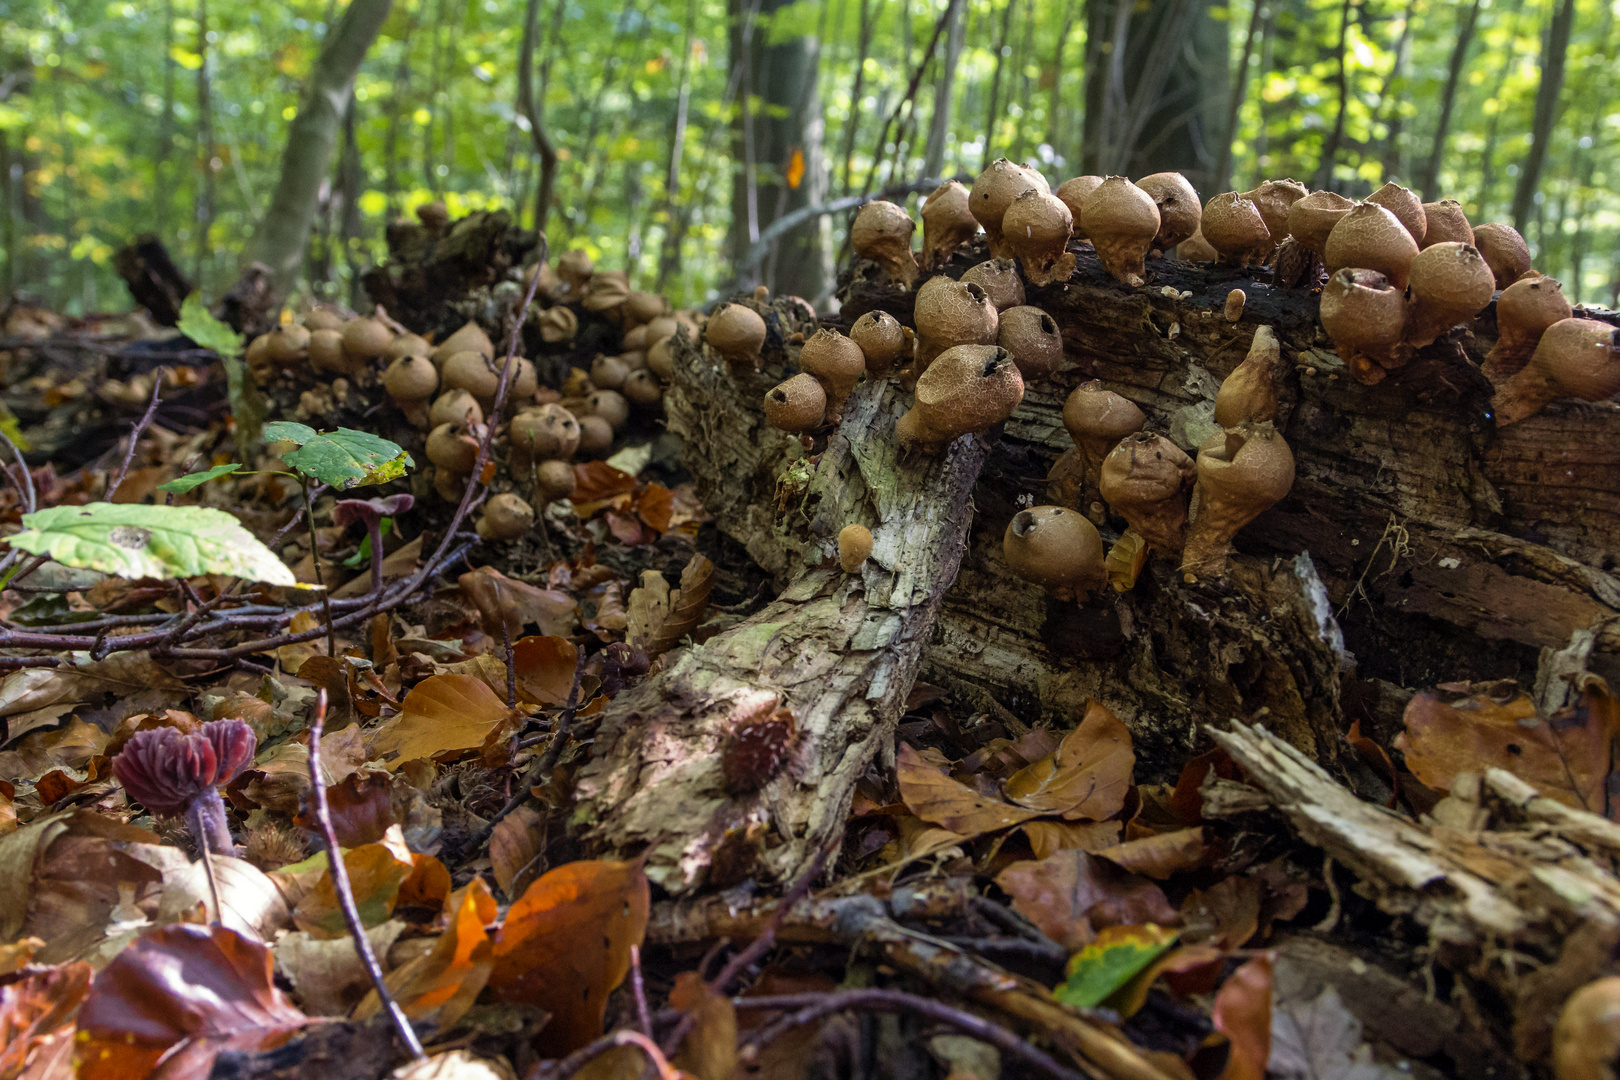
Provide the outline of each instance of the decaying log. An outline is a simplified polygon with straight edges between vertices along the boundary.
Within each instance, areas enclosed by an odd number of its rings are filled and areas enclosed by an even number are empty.
[[[414,332],[445,335],[470,317],[482,315],[466,302],[470,294],[483,293],[502,280],[510,267],[522,264],[524,256],[541,241],[535,232],[516,228],[507,210],[476,211],[452,222],[415,223],[403,218],[391,222],[385,230],[390,259],[361,276],[368,296]]]
[[[146,309],[160,325],[173,326],[179,321],[181,303],[194,287],[174,262],[162,241],[156,234],[144,233],[118,250],[113,259],[114,268],[137,303]]]
[[[791,328],[777,309],[764,307],[771,321],[767,372],[735,371],[705,347],[685,350],[666,401],[670,427],[710,450],[713,464],[759,487],[760,514],[772,514],[795,558],[780,564],[789,582],[774,602],[741,624],[695,647],[669,654],[667,667],[615,699],[599,718],[588,762],[577,777],[578,822],[585,842],[598,852],[648,852],[647,875],[672,892],[732,884],[752,874],[784,879],[809,858],[839,842],[856,782],[878,754],[892,755],[894,730],[940,605],[964,551],[971,514],[969,500],[984,457],[983,441],[965,437],[939,457],[898,461],[892,431],[907,402],[893,383],[867,383],[846,403],[844,420],[818,455],[808,457],[798,441],[765,426],[754,405],[785,369]],[[728,794],[721,765],[734,730],[748,720],[770,716],[782,707],[792,711],[797,734],[780,775],[757,777],[758,792]],[[872,555],[855,575],[840,572],[835,538],[844,525],[867,524],[875,538]],[[796,465],[780,477],[760,469],[765,458],[796,453]]]
[[[1303,838],[1357,875],[1360,890],[1385,911],[1425,928],[1436,960],[1452,972],[1477,1021],[1502,1013],[1493,1002],[1507,1003],[1513,1049],[1526,1062],[1547,1055],[1558,1008],[1573,989],[1609,971],[1620,930],[1620,825],[1540,796],[1531,786],[1500,769],[1460,780],[1421,824],[1359,799],[1292,746],[1261,728],[1236,723],[1212,734]]]

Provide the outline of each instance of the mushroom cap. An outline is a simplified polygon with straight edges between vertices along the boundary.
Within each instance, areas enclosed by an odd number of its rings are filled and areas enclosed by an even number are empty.
[[[556,293],[562,283],[556,272],[547,262],[536,262],[525,267],[522,276],[523,287],[527,288],[538,274],[539,281],[535,289],[535,295],[543,301],[548,300]]]
[[[1020,194],[1030,190],[1044,190],[1048,187],[1040,174],[1003,158],[995,161],[977,177],[969,193],[969,204],[972,215],[990,237],[1000,237],[1005,213]]]
[[[589,311],[604,312],[619,309],[629,300],[630,292],[627,271],[607,271],[593,274],[585,290],[582,300],[583,306]]]
[[[312,331],[324,329],[333,330],[341,330],[346,320],[334,310],[323,306],[316,306],[302,318],[302,323],[306,329]]]
[[[1200,230],[1205,241],[1218,252],[1222,260],[1240,267],[1265,262],[1275,245],[1271,233],[1257,205],[1243,194],[1227,192],[1215,196],[1206,203],[1202,212]]]
[[[531,528],[535,519],[535,512],[529,503],[513,493],[501,493],[491,497],[485,505],[483,512],[476,525],[476,530],[481,537],[494,540],[507,541],[518,539]]]
[[[419,205],[415,209],[415,213],[422,225],[431,230],[440,230],[448,225],[450,218],[448,209],[443,200],[435,200]]]
[[[914,307],[914,323],[924,348],[918,349],[918,360],[929,361],[944,349],[963,344],[992,345],[995,341],[999,322],[997,312],[985,290],[976,284],[956,281],[937,275],[923,284],[917,291]]]
[[[1012,259],[1001,258],[986,260],[970,268],[961,275],[960,282],[979,285],[988,296],[998,312],[1021,305],[1025,302],[1024,283],[1017,270],[1016,262]]]
[[[1559,392],[1554,396],[1578,398],[1589,401],[1604,400],[1620,392],[1620,330],[1608,323],[1590,319],[1570,318],[1559,321],[1544,332],[1529,363],[1521,375],[1541,378]]]
[[[821,426],[826,413],[827,395],[821,383],[811,374],[800,372],[765,393],[763,406],[767,421],[775,428],[790,433],[801,433]]]
[[[476,462],[478,446],[468,433],[466,425],[458,423],[445,423],[437,426],[430,432],[426,441],[426,451],[430,461],[436,466],[458,475],[469,473]]]
[[[542,340],[549,343],[570,342],[576,337],[578,329],[578,317],[571,308],[559,305],[547,309],[542,312],[539,323]]]
[[[661,401],[663,390],[658,378],[652,371],[642,368],[630,372],[621,388],[621,393],[634,405],[643,408],[651,408]]]
[[[252,762],[258,743],[252,728],[240,718],[205,722],[197,731],[187,734],[170,725],[144,729],[131,736],[112,760],[112,771],[129,796],[155,815],[167,817],[182,814],[197,796],[219,784],[229,783]]]
[[[1527,244],[1521,235],[1512,226],[1492,222],[1475,227],[1473,231],[1473,243],[1492,270],[1499,289],[1505,289],[1531,269],[1531,259]]]
[[[1087,441],[1106,442],[1111,446],[1126,436],[1141,429],[1147,420],[1142,411],[1129,399],[1103,388],[1100,381],[1091,380],[1076,387],[1066,399],[1062,416],[1064,425],[1077,445]]]
[[[1082,201],[1082,215],[1086,231],[1104,268],[1119,280],[1133,285],[1140,284],[1145,271],[1142,263],[1160,227],[1159,214],[1152,196],[1122,176],[1109,176]]]
[[[1496,302],[1496,316],[1500,338],[1510,338],[1518,341],[1539,339],[1549,326],[1572,316],[1572,309],[1559,281],[1540,274],[1526,274],[1502,291]]]
[[[1194,234],[1176,248],[1176,258],[1182,261],[1191,262],[1211,262],[1219,259],[1219,252],[1214,249],[1203,236],[1200,227]]]
[[[674,359],[672,349],[676,341],[676,337],[670,336],[659,340],[650,347],[646,355],[647,368],[666,382],[672,380],[674,375]]]
[[[593,361],[590,372],[591,381],[597,387],[607,389],[620,389],[629,373],[630,369],[619,357],[599,354]]]
[[[1152,249],[1156,251],[1167,251],[1193,236],[1199,230],[1202,214],[1202,204],[1196,191],[1184,175],[1178,172],[1160,172],[1138,179],[1135,184],[1154,199],[1160,218],[1160,227],[1153,240]]]
[[[464,389],[484,403],[492,399],[498,391],[500,376],[483,353],[473,351],[466,351],[453,354],[444,361],[441,371],[443,385],[448,389]]]
[[[937,435],[947,435],[953,438],[964,433],[982,431],[1007,419],[1022,401],[1024,393],[1023,379],[1009,351],[994,345],[958,345],[943,352],[918,379],[915,388],[915,410],[923,426]]]
[[[395,335],[378,318],[358,317],[345,322],[342,329],[343,348],[351,357],[361,360],[369,360],[384,356]]]
[[[590,415],[598,417],[606,421],[615,432],[622,428],[629,418],[629,405],[627,399],[616,390],[598,389],[586,397],[586,408]]]
[[[1565,1000],[1554,1028],[1552,1038],[1552,1062],[1556,1080],[1610,1080],[1614,1075],[1613,1063],[1620,1054],[1620,977],[1610,976],[1595,980],[1579,988]]]
[[[1403,339],[1405,320],[1405,298],[1403,292],[1393,286],[1385,275],[1374,270],[1343,268],[1332,275],[1323,290],[1319,310],[1320,321],[1339,350],[1374,356],[1384,355]]]
[[[873,548],[873,537],[869,529],[863,524],[853,523],[840,530],[837,539],[838,553],[840,565],[845,573],[855,573],[870,555]]]
[[[659,341],[674,336],[682,324],[674,315],[666,314],[654,318],[648,322],[644,328],[638,328],[644,331],[644,346],[648,348]],[[642,348],[630,344],[628,334],[624,348]]]
[[[1334,191],[1320,190],[1309,194],[1290,205],[1288,213],[1288,230],[1298,243],[1320,257],[1324,252],[1328,237],[1336,224],[1356,206],[1355,202]]]
[[[1089,240],[1089,235],[1084,231],[1081,208],[1085,198],[1098,188],[1104,182],[1104,177],[1090,174],[1072,178],[1062,183],[1054,194],[1070,208],[1073,220],[1073,234],[1076,239]]]
[[[908,283],[915,278],[917,270],[910,243],[917,225],[902,207],[884,200],[875,200],[860,206],[851,229],[851,243],[857,255],[877,262],[889,272],[890,276]]]
[[[670,309],[667,299],[661,295],[643,290],[631,290],[624,303],[624,315],[627,322],[634,326],[643,325],[664,314]]]
[[[1390,210],[1375,203],[1362,202],[1343,216],[1329,234],[1323,253],[1324,263],[1330,275],[1342,268],[1372,269],[1384,275],[1397,290],[1405,290],[1410,266],[1419,249],[1410,232]]]
[[[1459,201],[1448,199],[1422,204],[1425,218],[1425,232],[1419,247],[1426,248],[1438,243],[1454,241],[1473,244],[1473,230]]]
[[[1061,332],[1052,316],[1037,306],[1017,306],[1001,312],[998,331],[997,344],[1008,351],[1026,381],[1049,375],[1062,365],[1064,354]]]
[[[724,358],[733,362],[751,361],[758,356],[766,338],[766,325],[764,319],[752,308],[736,303],[723,303],[710,315],[704,330],[705,341]]]
[[[810,337],[802,347],[799,360],[801,370],[814,376],[826,387],[830,401],[846,398],[866,372],[866,356],[854,341],[833,329],[823,328]]]
[[[578,418],[580,435],[577,453],[589,457],[597,457],[607,454],[612,447],[614,435],[613,429],[607,420],[598,415],[588,415]]]
[[[471,351],[480,353],[487,358],[494,358],[494,346],[487,334],[475,321],[469,321],[449,336],[432,351],[431,358],[436,365],[442,369],[448,357],[460,352]]]
[[[862,315],[851,328],[850,339],[862,350],[868,373],[876,377],[885,376],[895,363],[906,357],[909,344],[905,330],[894,316],[882,310],[872,310]]]
[[[1478,251],[1470,244],[1448,241],[1421,250],[1411,263],[1409,291],[1411,310],[1408,315],[1406,334],[1408,342],[1417,347],[1425,346],[1457,324],[1471,319],[1489,304],[1495,291],[1494,276]]]
[[[438,387],[439,375],[431,361],[422,355],[403,355],[394,360],[384,372],[383,381],[386,392],[397,402],[414,402],[427,400],[433,396]]]
[[[341,331],[329,329],[321,329],[310,332],[307,348],[308,359],[316,372],[339,375],[349,374],[350,364],[349,358],[343,347],[343,339]]]
[[[527,453],[531,459],[566,459],[574,456],[580,441],[580,427],[578,419],[560,404],[552,403],[524,411],[514,418],[508,430],[508,436],[514,449]]]
[[[942,184],[927,196],[920,210],[923,226],[923,267],[932,268],[943,264],[960,244],[974,236],[979,230],[978,220],[971,213],[969,189],[958,181],[951,180]]]
[[[582,290],[594,273],[594,263],[588,253],[581,249],[572,249],[558,258],[557,273],[560,279],[574,290]]]
[[[1048,588],[1087,592],[1101,585],[1105,579],[1103,542],[1095,526],[1078,511],[1059,506],[1035,506],[1021,511],[1013,516],[1004,534],[1003,555],[1011,571],[1022,580]]]
[[[309,330],[299,324],[287,324],[277,326],[268,332],[266,350],[272,360],[284,367],[293,365],[301,361],[307,356],[311,335]]]
[[[482,407],[474,396],[464,389],[457,388],[446,390],[435,398],[429,412],[429,421],[434,427],[451,422],[471,425],[482,424],[484,417]]]
[[[1104,499],[1112,506],[1155,503],[1180,493],[1196,473],[1193,459],[1162,434],[1139,430],[1124,437],[1105,458],[1101,470],[1100,489]]]
[[[424,338],[412,332],[396,336],[384,354],[384,358],[390,362],[402,356],[409,355],[430,358],[434,347]]]
[[[1288,214],[1292,205],[1308,194],[1308,188],[1303,184],[1292,179],[1266,181],[1250,191],[1242,193],[1243,197],[1254,203],[1270,233],[1273,246],[1280,244],[1289,235]]]
[[[1427,232],[1427,218],[1423,202],[1418,194],[1393,182],[1387,182],[1364,201],[1382,206],[1391,211],[1407,230],[1417,244],[1422,248]]]

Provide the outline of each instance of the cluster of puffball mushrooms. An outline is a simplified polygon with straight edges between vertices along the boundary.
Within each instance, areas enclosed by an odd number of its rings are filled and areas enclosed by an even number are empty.
[[[663,296],[631,289],[623,271],[596,272],[586,252],[568,251],[553,266],[541,262],[526,268],[525,288],[537,273],[535,312],[543,342],[571,343],[580,329],[577,308],[600,315],[619,331],[620,353],[597,356],[589,369],[571,368],[561,390],[540,386],[534,362],[514,356],[503,417],[491,416],[505,359],[479,323],[471,320],[436,344],[400,326],[379,309],[375,315],[347,317],[322,306],[251,341],[245,358],[260,383],[309,371],[321,382],[301,393],[299,416],[318,420],[359,387],[381,387],[409,424],[423,434],[435,492],[451,504],[461,500],[488,424],[497,424],[496,457],[506,464],[506,490],[489,497],[476,524],[484,539],[507,541],[522,538],[535,523],[535,507],[570,496],[576,487],[572,459],[605,457],[634,412],[657,413],[669,373],[669,345],[682,326],[695,339],[701,320],[694,312],[673,312]]]

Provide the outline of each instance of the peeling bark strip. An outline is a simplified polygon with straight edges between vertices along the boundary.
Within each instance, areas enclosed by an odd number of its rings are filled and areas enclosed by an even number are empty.
[[[669,667],[617,698],[599,719],[590,756],[577,778],[578,823],[593,850],[626,855],[646,849],[648,877],[673,893],[729,885],[761,872],[783,880],[818,851],[836,846],[842,834],[855,783],[878,754],[893,756],[893,731],[943,599],[965,550],[972,513],[970,497],[985,457],[981,439],[961,438],[939,457],[897,462],[893,429],[907,402],[893,383],[866,383],[849,399],[843,422],[801,485],[792,479],[795,441],[762,426],[757,405],[771,377],[732,373],[712,354],[685,347],[677,360],[677,382],[669,396],[670,427],[687,438],[687,459],[696,471],[718,469],[763,493],[781,462],[789,479],[751,509],[757,529],[774,529],[785,539],[777,563],[790,581],[777,600],[745,622],[695,647],[671,654]],[[721,763],[730,735],[740,724],[785,705],[795,716],[798,744],[782,774],[754,794],[728,798]],[[846,576],[837,567],[836,534],[857,521],[872,529],[875,549],[859,573]],[[780,375],[780,316],[771,323]]]

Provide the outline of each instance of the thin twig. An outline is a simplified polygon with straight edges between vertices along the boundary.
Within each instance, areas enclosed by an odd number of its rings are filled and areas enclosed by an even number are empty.
[[[477,850],[489,836],[495,827],[527,799],[533,786],[554,767],[568,738],[574,716],[577,711],[585,659],[585,650],[581,646],[577,650],[576,668],[567,704],[560,714],[554,731],[552,744],[528,771],[514,793],[489,822],[470,838],[468,850]]]
[[[20,450],[4,431],[0,429],[0,442],[15,458],[21,473],[20,480],[13,478],[13,483],[19,484],[19,494],[22,498],[27,512],[31,513],[37,510],[37,494],[30,470]],[[9,479],[10,473],[9,466],[6,470]]]
[[[510,625],[503,616],[502,621],[502,630],[507,689],[507,709],[516,709],[516,679],[513,644]]]
[[[340,906],[363,964],[385,1010],[390,1017],[402,1042],[417,1061],[427,1059],[424,1050],[403,1010],[391,995],[359,914],[332,821],[320,768],[320,742],[327,709],[327,695],[324,688],[318,691],[314,718],[309,730],[309,773],[315,814],[328,855],[328,868]]]
[[[666,1057],[652,1039],[636,1031],[621,1030],[603,1036],[559,1061],[550,1070],[543,1061],[530,1074],[530,1078],[544,1077],[548,1080],[565,1080],[581,1071],[590,1061],[609,1050],[619,1046],[634,1045],[641,1049],[658,1072],[659,1080],[678,1080],[682,1074],[671,1066]]]
[[[638,1017],[642,1032],[650,1038],[653,1037],[653,1027],[647,1000],[640,958],[640,945],[632,945],[630,950],[631,954],[631,970],[633,994],[637,1009]]]
[[[329,657],[335,657],[335,633],[334,622],[331,610],[329,592],[325,589],[318,543],[318,537],[314,521],[313,505],[307,479],[300,477],[305,497],[306,519],[311,546],[311,558],[316,587],[321,590],[321,598],[326,627],[326,633]]]
[[[104,501],[112,502],[115,494],[124,480],[133,461],[140,437],[155,417],[166,369],[159,367],[152,372],[154,383],[151,398],[145,411],[132,430],[129,443],[121,464],[107,488]]]

